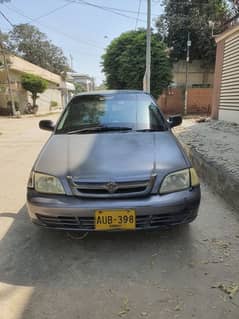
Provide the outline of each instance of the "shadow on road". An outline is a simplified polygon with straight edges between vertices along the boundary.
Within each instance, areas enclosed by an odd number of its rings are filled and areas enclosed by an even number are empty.
[[[108,263],[112,263],[116,265],[120,263],[122,271],[122,259],[126,258],[125,264],[127,265],[133,261],[140,260],[143,265],[147,264],[151,256],[160,252],[166,252],[169,258],[175,253],[175,249],[180,249],[187,250],[190,258],[191,251],[190,228],[187,226],[176,227],[168,230],[150,231],[115,233],[89,233],[87,237],[81,240],[76,233],[69,233],[58,231],[52,231],[39,228],[31,224],[27,215],[26,206],[24,205],[17,215],[10,213],[1,213],[2,217],[15,217],[15,220],[5,236],[0,243],[0,281],[6,283],[15,285],[34,286],[38,283],[49,280],[53,282],[60,276],[66,276],[65,269],[71,267],[73,263],[80,271],[88,273],[93,266],[106,268]],[[142,265],[138,265],[133,271],[140,270]]]
[[[92,302],[97,302],[104,287],[108,290],[116,288],[122,290],[130,281],[140,285],[144,283],[162,277],[166,278],[177,271],[193,258],[193,251],[190,228],[186,227],[179,227],[169,230],[149,232],[105,233],[99,233],[89,234],[84,240],[74,239],[65,232],[57,232],[40,229],[30,223],[24,205],[17,215],[9,213],[2,213],[3,217],[15,217],[14,221],[6,234],[0,243],[0,282],[11,285],[33,287],[34,291],[21,318],[41,318],[40,314],[43,310],[54,318],[53,313],[57,314],[56,318],[66,318],[66,309],[72,308],[76,311],[87,305],[87,300],[92,297]],[[76,304],[72,301],[79,299]],[[91,309],[88,304],[87,310]],[[0,301],[4,296],[0,296]],[[54,306],[50,306],[53,302]]]

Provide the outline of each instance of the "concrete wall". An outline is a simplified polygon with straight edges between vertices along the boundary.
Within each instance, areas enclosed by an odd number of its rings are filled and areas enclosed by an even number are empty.
[[[159,97],[158,102],[159,105],[161,110],[166,114],[181,114],[183,113],[184,103],[184,99],[183,90],[178,88],[174,89],[166,90],[164,90],[163,94]]]
[[[187,110],[188,114],[198,114],[209,115],[211,111],[211,105],[213,90],[212,88],[188,88],[188,97]],[[165,114],[173,115],[174,114],[182,114],[184,110],[184,90],[179,88],[175,88],[177,89],[173,89],[165,90],[160,97],[158,101],[160,108]]]
[[[55,84],[49,83],[48,85],[48,89],[44,92],[40,94],[39,93],[39,97],[36,102],[39,107],[38,110],[39,115],[40,114],[49,112],[50,110],[51,101],[56,101],[58,105],[56,106],[61,108],[63,107],[62,102],[62,97],[61,90],[58,89]],[[30,96],[30,94],[28,94],[29,98],[29,101],[32,102]]]
[[[212,102],[213,90],[212,88],[190,88],[188,91],[188,113],[195,114],[206,114],[210,115],[212,106]]]
[[[188,64],[188,84],[189,86],[203,84],[209,84],[211,87],[213,84],[214,72],[214,68],[208,69],[202,68],[201,61],[195,60]],[[174,84],[178,87],[181,86],[185,86],[186,70],[186,62],[184,61],[177,61],[179,62],[173,64],[173,80]]]
[[[23,112],[23,110],[28,101],[28,96],[27,92],[23,89],[22,89],[20,81],[20,77],[19,73],[14,71],[10,71],[11,85],[11,87],[15,103],[19,108],[20,112]],[[8,114],[10,110],[8,106],[8,102],[12,101],[10,95],[9,91],[6,73],[4,70],[0,72],[0,114]]]

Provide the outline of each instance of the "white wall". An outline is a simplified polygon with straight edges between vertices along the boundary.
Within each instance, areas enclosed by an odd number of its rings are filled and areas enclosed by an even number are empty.
[[[208,84],[213,85],[214,69],[207,70],[202,67],[201,65],[201,61],[195,60],[188,64],[188,85],[199,84]],[[173,82],[178,86],[183,86],[185,85],[186,75],[186,62],[184,61],[179,61],[173,64]]]
[[[236,111],[232,110],[219,110],[219,120],[229,121],[231,122],[238,123],[239,125],[239,111],[235,110]]]
[[[48,83],[48,89],[44,92],[40,94],[39,95],[38,93],[39,97],[36,102],[36,103],[39,107],[38,110],[38,114],[47,113],[50,111],[51,100],[52,101],[56,101],[58,104],[57,108],[61,108],[63,107],[62,102],[62,97],[61,90],[58,89],[56,85]],[[32,104],[31,94],[29,94],[29,102]]]

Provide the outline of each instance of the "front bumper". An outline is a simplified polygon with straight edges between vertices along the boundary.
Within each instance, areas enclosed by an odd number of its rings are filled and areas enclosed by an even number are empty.
[[[72,196],[52,195],[48,195],[40,194],[31,189],[28,189],[27,196],[27,205],[29,214],[32,222],[40,226],[58,230],[95,231],[94,226],[94,216],[96,210],[134,209],[136,213],[136,230],[147,229],[154,229],[192,222],[197,216],[201,196],[200,191],[200,187],[196,187],[192,189],[165,195],[152,195],[148,197],[141,198],[121,199],[83,199]]]

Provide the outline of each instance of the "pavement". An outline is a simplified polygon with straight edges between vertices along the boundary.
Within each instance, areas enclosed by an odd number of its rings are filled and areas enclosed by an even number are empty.
[[[175,132],[185,148],[200,176],[221,196],[232,206],[239,212],[239,124],[221,121],[210,120],[204,123],[196,123],[194,119],[187,119],[183,121],[183,125],[175,128]]]
[[[75,234],[42,230],[31,224],[27,215],[25,200],[26,184],[31,167],[44,142],[49,138],[49,132],[38,130],[38,118],[9,119],[0,118],[0,192],[0,319],[102,319],[124,318],[129,319],[143,318],[158,319],[190,318],[207,319],[238,319],[239,307],[239,293],[237,289],[239,284],[239,215],[205,184],[202,184],[202,200],[198,218],[190,226],[178,227],[163,231],[91,234],[84,238]],[[46,118],[56,120],[57,116],[53,115]]]

